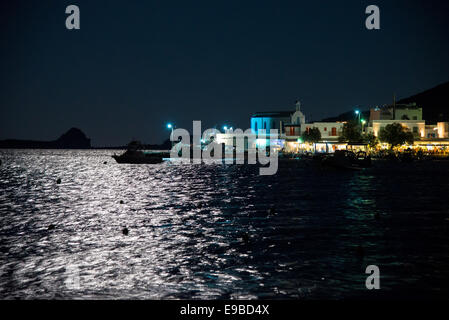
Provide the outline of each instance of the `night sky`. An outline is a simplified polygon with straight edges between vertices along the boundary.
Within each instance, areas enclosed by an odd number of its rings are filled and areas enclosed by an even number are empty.
[[[71,127],[79,127],[91,138],[94,146],[107,146],[125,144],[133,137],[148,143],[160,143],[170,135],[164,124],[170,121],[189,130],[193,120],[203,120],[203,128],[227,124],[245,129],[249,127],[249,117],[253,112],[293,109],[295,100],[300,98],[307,120],[318,120],[350,110],[356,105],[366,107],[391,102],[394,91],[400,99],[449,81],[449,1],[347,1],[157,1],[1,1],[1,50],[0,139],[15,138],[24,139],[53,140]],[[371,4],[379,5],[381,13],[381,31],[370,31],[365,28],[365,8]],[[81,30],[67,30],[65,8],[71,4],[79,5],[81,15]]]

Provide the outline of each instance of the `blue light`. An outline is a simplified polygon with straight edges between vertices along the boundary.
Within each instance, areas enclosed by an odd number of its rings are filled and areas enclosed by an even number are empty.
[[[224,131],[227,131],[228,129],[227,125],[226,127],[225,125],[223,128]]]
[[[168,123],[170,124],[167,124],[167,128],[170,129],[173,127],[172,124]]]
[[[355,114],[357,114],[358,115],[360,111],[359,110],[355,110]]]

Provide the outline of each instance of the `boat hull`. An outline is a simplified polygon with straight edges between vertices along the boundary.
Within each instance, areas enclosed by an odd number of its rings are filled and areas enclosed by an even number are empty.
[[[139,156],[132,156],[122,155],[118,156],[116,155],[111,156],[116,160],[117,163],[124,164],[157,164],[163,162],[163,159],[162,155],[157,155],[145,156],[147,155]]]

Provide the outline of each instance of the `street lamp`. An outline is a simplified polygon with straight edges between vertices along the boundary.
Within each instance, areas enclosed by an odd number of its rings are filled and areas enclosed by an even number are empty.
[[[167,126],[168,129],[171,129],[171,133],[170,138],[172,147],[173,149],[173,128],[174,126],[170,123],[168,123]]]
[[[362,128],[363,130],[361,123],[360,124],[361,120],[360,122],[361,119],[360,118],[361,114],[360,110],[356,109],[355,112],[356,115],[358,119],[357,126],[360,126],[362,132]]]
[[[366,120],[362,119],[361,118],[362,130],[363,133],[364,129],[364,125],[366,124]]]
[[[355,110],[355,114],[356,114],[360,122],[360,111],[359,110]]]
[[[227,126],[223,126],[223,129],[225,133],[227,133],[225,132],[229,129],[228,128]]]

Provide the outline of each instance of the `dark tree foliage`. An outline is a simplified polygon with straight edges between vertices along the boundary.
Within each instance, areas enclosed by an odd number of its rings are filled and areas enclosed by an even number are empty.
[[[414,140],[414,134],[404,127],[399,123],[393,123],[386,126],[380,130],[379,136],[379,140],[386,143],[390,144],[391,148],[400,145],[405,144],[403,143],[413,144]]]
[[[304,142],[315,143],[319,142],[321,139],[321,133],[319,129],[317,128],[311,128],[303,133],[301,137]]]
[[[343,127],[342,133],[339,138],[339,141],[342,142],[355,143],[359,143],[363,142],[363,138],[361,132],[361,128],[357,120],[352,120],[347,122],[346,122]]]
[[[363,142],[367,144],[371,147],[375,147],[379,142],[378,138],[372,133],[367,133],[369,134],[365,134],[362,136]]]

